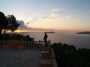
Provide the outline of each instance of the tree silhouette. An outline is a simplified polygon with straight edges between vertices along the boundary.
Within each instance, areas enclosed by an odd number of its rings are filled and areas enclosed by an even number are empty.
[[[2,29],[6,29],[6,28],[8,24],[7,21],[8,23],[8,21],[5,16],[4,13],[0,12],[0,36],[2,33]]]
[[[13,31],[12,32],[16,30],[19,26],[19,23],[16,22],[16,18],[12,15],[9,15],[7,16],[8,24],[6,29],[9,30]]]
[[[74,45],[70,45],[63,43],[65,44],[59,43],[54,43],[52,46],[52,47],[54,50],[54,52],[56,56],[56,60],[58,67],[90,67],[90,49],[81,48],[77,49],[76,48]]]
[[[9,15],[6,17],[3,12],[0,12],[0,34],[1,36],[2,32],[3,29],[5,34],[6,30],[11,30],[12,32],[16,30],[19,26],[19,23],[16,22],[16,18],[12,15]]]

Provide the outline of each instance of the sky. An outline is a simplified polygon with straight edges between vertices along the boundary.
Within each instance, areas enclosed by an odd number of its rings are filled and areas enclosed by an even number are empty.
[[[83,31],[90,31],[90,0],[0,0],[0,11],[4,13],[6,15],[4,16],[11,15],[13,14],[16,18],[18,23],[20,23],[20,25],[19,29],[27,30],[31,31],[29,30],[70,30],[74,31],[78,30]]]

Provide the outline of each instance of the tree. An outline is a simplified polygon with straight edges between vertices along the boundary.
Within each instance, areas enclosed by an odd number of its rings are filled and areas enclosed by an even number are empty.
[[[6,30],[11,30],[12,32],[16,30],[19,26],[19,23],[16,22],[16,18],[12,15],[8,15],[7,17],[8,23]]]
[[[7,17],[3,14],[5,13],[0,12],[0,34],[1,36],[2,32],[3,29],[5,34],[6,30],[11,30],[12,32],[16,30],[19,26],[19,23],[16,22],[16,18],[12,15],[8,15]]]
[[[7,21],[8,23],[8,21],[5,16],[4,13],[0,12],[0,36],[2,33],[2,29],[6,28],[8,24]]]

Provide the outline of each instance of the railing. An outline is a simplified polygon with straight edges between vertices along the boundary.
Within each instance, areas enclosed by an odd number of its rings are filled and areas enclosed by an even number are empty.
[[[46,42],[42,41],[38,40],[40,41],[24,41],[24,48],[41,48],[44,44]],[[47,41],[47,44],[50,45],[51,45],[50,41]]]
[[[37,41],[23,41],[24,45],[24,49],[32,48],[30,49],[34,48],[32,49],[37,48],[35,49],[41,48],[44,44],[46,42],[43,41],[39,41],[41,40]],[[0,41],[0,47],[2,47],[3,43],[3,41]],[[51,44],[50,39],[48,42],[47,40],[47,44],[50,45]],[[13,42],[9,42],[11,43]],[[4,40],[4,42],[5,42],[5,41]],[[12,44],[12,45],[13,45],[14,44]]]

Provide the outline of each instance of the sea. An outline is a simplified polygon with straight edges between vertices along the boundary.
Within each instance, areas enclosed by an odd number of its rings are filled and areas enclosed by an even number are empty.
[[[64,32],[66,31],[60,31],[62,32],[48,33],[47,34],[48,36],[48,40],[52,41],[51,42],[51,44],[56,43],[60,43],[64,44],[65,43],[71,45],[73,45],[77,48],[85,48],[90,49],[90,35],[86,34],[75,34],[78,32],[66,32],[68,31]],[[32,38],[34,38],[35,41],[39,41],[39,40],[43,41],[44,33],[45,32],[22,32],[24,33],[19,33],[25,36],[28,35]]]

